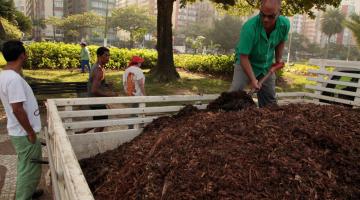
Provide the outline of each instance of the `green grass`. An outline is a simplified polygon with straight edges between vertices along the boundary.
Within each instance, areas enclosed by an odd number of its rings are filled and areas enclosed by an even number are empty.
[[[220,79],[210,78],[194,74],[183,72],[179,72],[182,79],[165,84],[156,82],[148,78],[148,71],[145,71],[146,78],[145,90],[146,88],[147,95],[164,95],[187,94],[205,94],[220,93],[227,90],[231,84],[229,82]],[[23,74],[28,82],[83,82],[88,81],[88,73],[81,73],[78,71],[56,70],[23,70]],[[116,91],[122,91],[122,79],[123,71],[106,71],[106,80],[109,82],[113,82]]]
[[[305,86],[306,85],[315,85],[315,82],[307,80],[307,76],[303,75],[301,75],[289,72],[284,72],[283,77],[284,78],[286,82],[285,84],[281,84],[281,86],[277,86],[276,89],[277,92],[293,92],[308,91],[304,88]]]
[[[145,84],[147,95],[173,95],[196,94],[218,94],[222,92],[227,91],[230,86],[230,81],[186,72],[180,71],[181,79],[166,84],[157,82],[150,79],[148,75],[148,70],[145,70],[145,74],[147,78]],[[28,82],[84,82],[88,81],[88,73],[81,73],[77,70],[72,71],[68,70],[23,70],[23,73]],[[283,77],[285,81],[283,82],[276,88],[277,92],[291,92],[306,91],[303,87],[307,84],[314,84],[314,82],[308,81],[306,78],[307,75],[306,70],[315,67],[310,66],[306,67],[305,65],[296,65],[291,66],[291,70],[285,70]],[[122,79],[123,71],[106,71],[106,78],[108,82],[113,82],[116,91],[123,95],[124,95],[122,87]],[[66,94],[64,95],[58,95],[52,96],[52,98],[65,97],[73,97],[73,95]]]

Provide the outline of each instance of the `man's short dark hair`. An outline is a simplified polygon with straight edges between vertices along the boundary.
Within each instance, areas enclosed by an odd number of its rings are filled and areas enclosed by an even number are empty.
[[[17,40],[12,40],[5,42],[3,45],[2,52],[4,59],[8,62],[17,60],[21,54],[26,52],[22,42]]]
[[[105,47],[99,47],[96,52],[97,56],[102,56],[104,53],[109,52],[111,51],[107,48]]]

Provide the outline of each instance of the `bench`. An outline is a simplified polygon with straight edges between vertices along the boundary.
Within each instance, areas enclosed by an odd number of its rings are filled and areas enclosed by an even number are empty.
[[[77,94],[77,96],[79,96],[83,93],[87,93],[87,82],[53,82],[49,83],[30,83],[30,86],[36,96],[42,95],[46,95],[63,94],[68,93]]]

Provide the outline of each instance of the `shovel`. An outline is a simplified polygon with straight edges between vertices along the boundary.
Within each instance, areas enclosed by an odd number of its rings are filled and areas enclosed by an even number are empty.
[[[284,62],[280,62],[282,63],[277,63],[273,64],[268,72],[265,76],[260,79],[258,83],[262,85],[263,83],[264,82],[274,73],[278,70],[284,67],[285,66]],[[258,90],[253,88],[249,91],[248,95],[252,96],[254,93],[258,92]]]

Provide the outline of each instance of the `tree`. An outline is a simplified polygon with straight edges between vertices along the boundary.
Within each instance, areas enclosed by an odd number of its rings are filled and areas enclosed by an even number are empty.
[[[14,5],[14,1],[12,0],[0,0],[0,17],[2,17],[6,19],[10,22],[13,23],[15,19],[15,12],[16,10]]]
[[[151,74],[154,79],[164,82],[170,81],[179,78],[179,74],[175,70],[173,54],[172,37],[172,16],[174,0],[158,0],[157,3],[158,12],[157,19],[157,41],[158,61],[156,66],[151,70]],[[284,4],[282,11],[286,14],[306,13],[313,16],[314,15],[312,10],[314,7],[318,9],[325,10],[328,5],[336,7],[340,5],[341,0],[283,0]],[[220,5],[220,7],[227,9],[235,5],[251,5],[245,8],[251,8],[260,6],[258,0],[209,0]],[[179,0],[183,7],[188,3],[194,2],[197,0]]]
[[[196,39],[195,38],[200,35],[205,36],[206,36],[209,34],[209,30],[210,28],[206,24],[199,22],[201,23],[190,23],[189,25],[183,26],[177,30],[174,34],[174,40],[175,38],[174,44],[179,46],[184,45],[186,41],[185,42],[186,38]]]
[[[346,20],[344,23],[345,26],[351,30],[356,39],[358,45],[360,48],[360,16],[356,14],[354,14],[350,16],[350,19]]]
[[[345,16],[341,13],[339,9],[333,9],[331,8],[327,10],[322,17],[321,22],[321,29],[324,34],[328,36],[327,45],[326,49],[325,58],[329,57],[328,56],[328,50],[331,37],[336,34],[342,32],[344,28],[342,24],[345,19]]]
[[[198,36],[194,39],[190,37],[188,37],[186,38],[186,42],[194,51],[194,53],[199,53],[199,52],[204,50],[204,42],[206,38],[203,36]]]
[[[242,21],[239,19],[232,16],[226,15],[225,16],[225,17],[219,20],[215,20],[214,28],[211,30],[207,39],[212,41],[217,44],[220,44],[222,49],[226,52],[228,52],[232,49],[234,49],[234,42],[238,41],[239,37],[239,32],[242,26]]]
[[[19,11],[15,11],[15,21],[16,21],[19,28],[22,32],[27,33],[31,33],[32,27],[32,23],[30,18],[26,16],[21,12]]]
[[[80,39],[80,37],[87,37],[88,32],[85,30],[89,28],[94,28],[103,26],[104,22],[104,18],[95,13],[91,12],[86,12],[82,14],[77,14],[68,16],[65,18],[61,18],[51,17],[45,21],[47,22],[45,23],[55,26],[55,27],[63,29],[66,41],[72,41],[72,42],[81,40]]]
[[[154,32],[156,26],[154,18],[148,14],[146,10],[133,6],[128,7],[116,9],[112,11],[112,15],[110,21],[110,27],[121,29],[126,31],[130,33],[130,46],[134,48],[134,43],[142,40],[147,33]]]
[[[22,33],[18,28],[18,27],[8,21],[7,19],[0,17],[0,43],[2,43],[2,41],[12,39],[21,39],[22,35]]]

